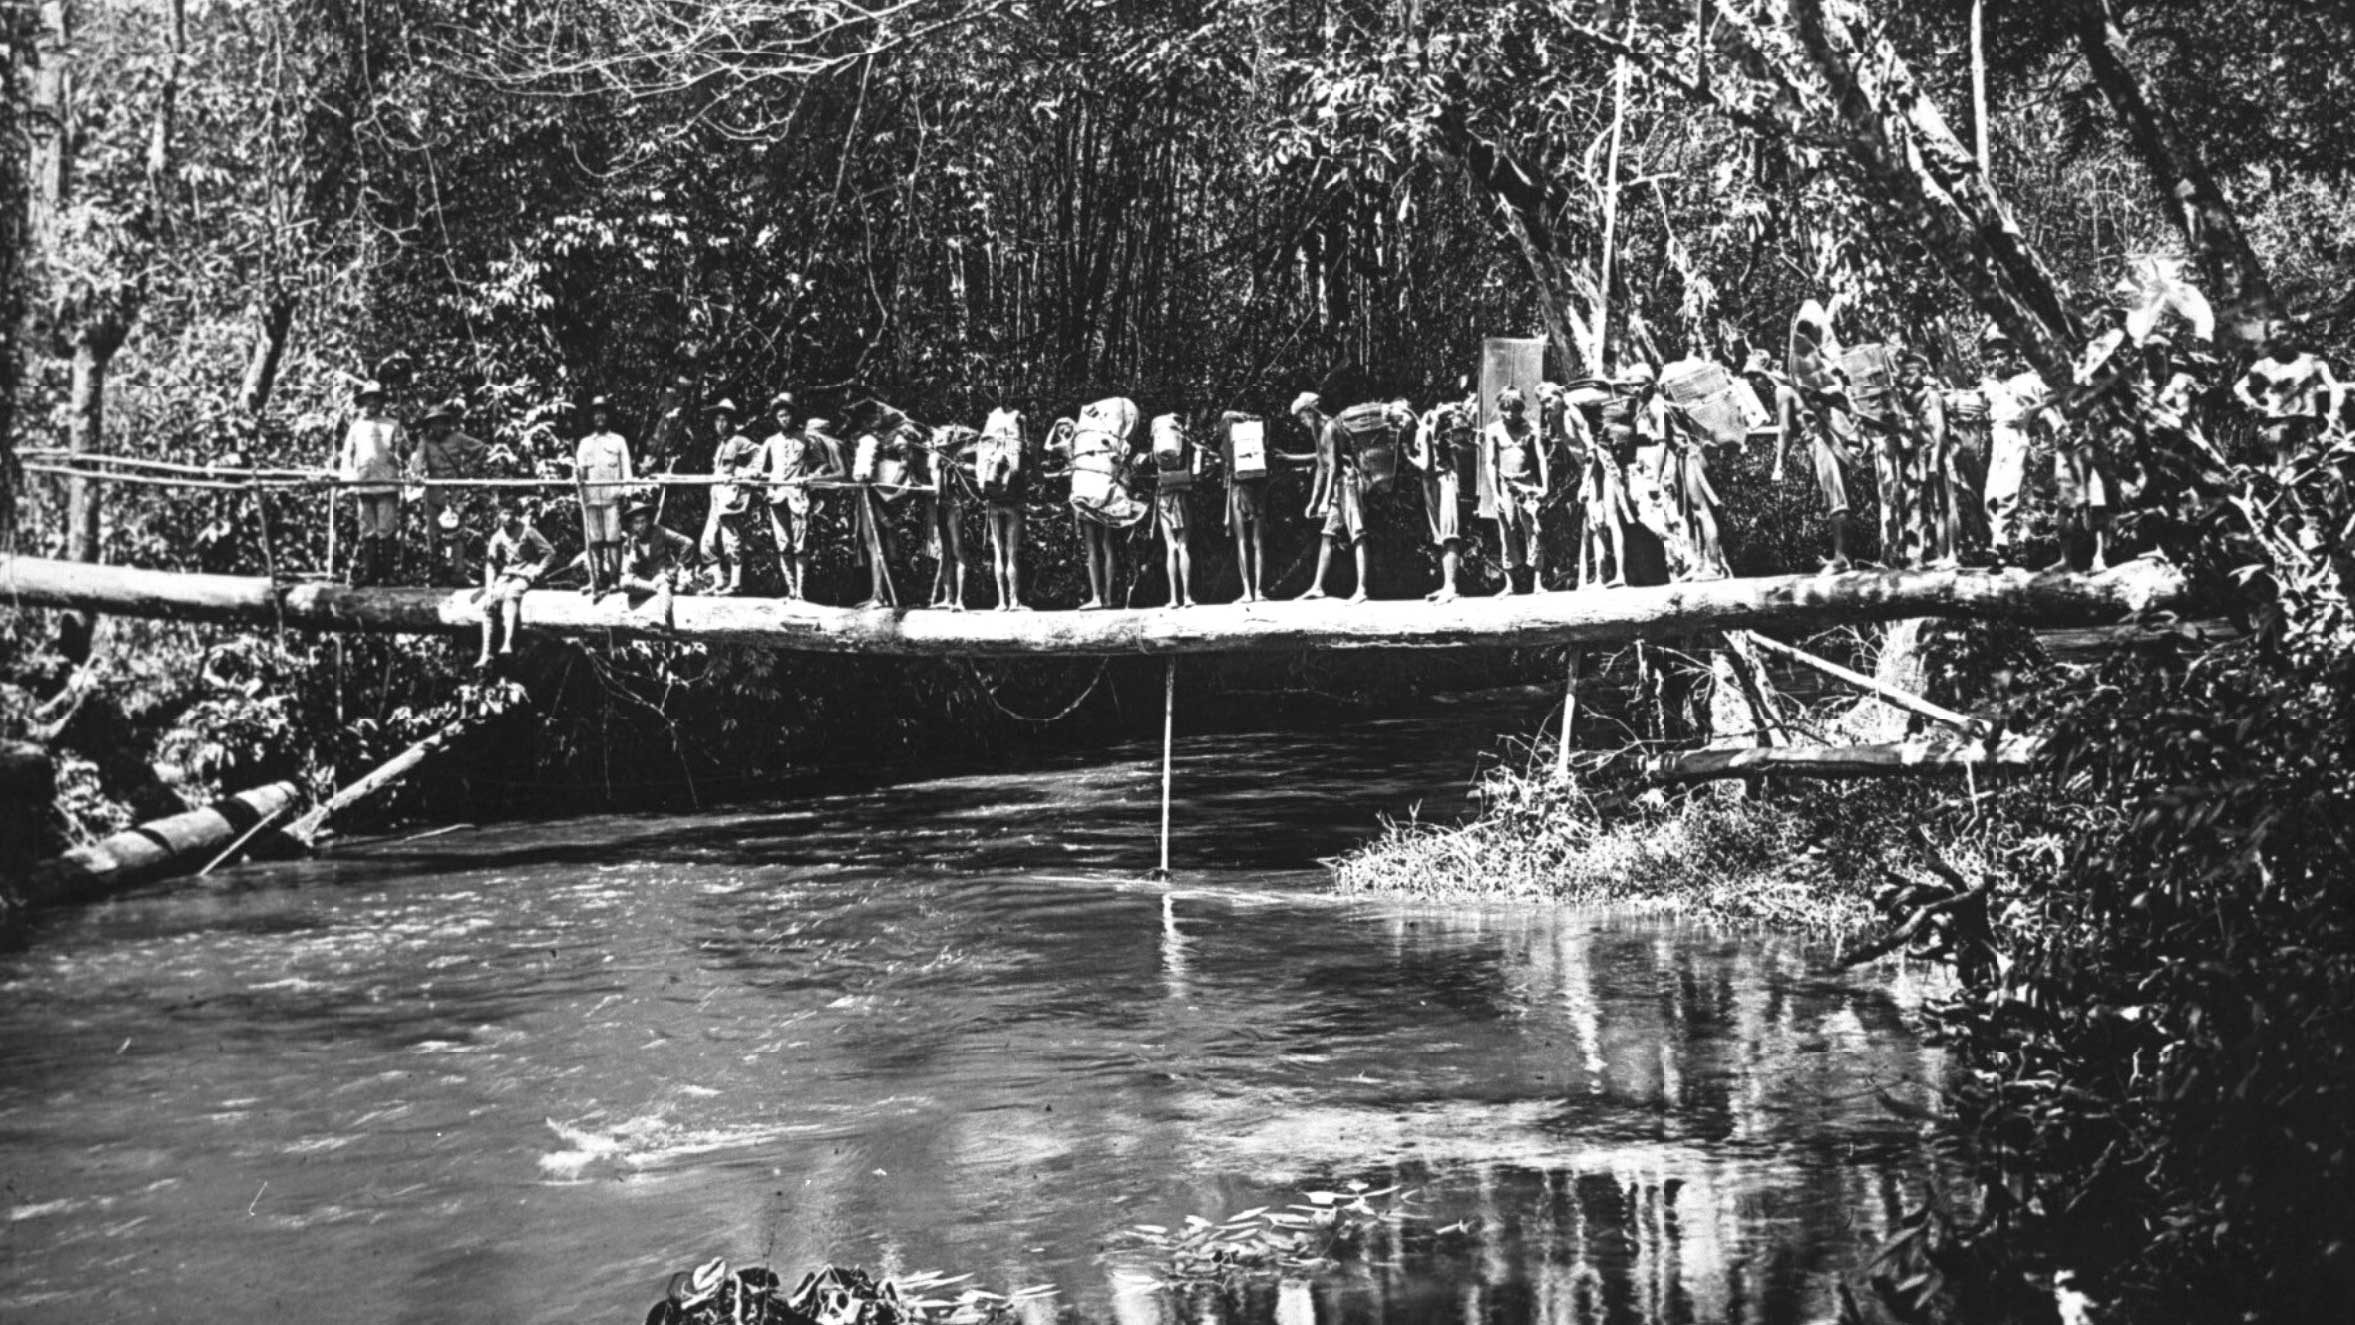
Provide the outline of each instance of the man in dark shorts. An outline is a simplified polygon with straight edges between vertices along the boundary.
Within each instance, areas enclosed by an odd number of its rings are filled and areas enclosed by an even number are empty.
[[[1226,527],[1235,540],[1237,566],[1242,582],[1242,603],[1262,601],[1263,539],[1270,460],[1264,422],[1252,416],[1230,413],[1224,419],[1221,461],[1227,484],[1225,507]],[[1238,448],[1238,429],[1242,429],[1242,445]]]
[[[1322,541],[1312,585],[1297,600],[1313,600],[1327,596],[1323,586],[1335,548],[1346,543],[1351,548],[1358,580],[1350,602],[1366,601],[1369,565],[1364,533],[1363,480],[1354,453],[1344,446],[1315,393],[1304,393],[1293,402],[1292,413],[1316,439],[1317,469],[1306,514],[1313,520],[1321,520]]]
[[[1526,418],[1526,401],[1518,389],[1508,386],[1498,392],[1495,404],[1498,417],[1482,436],[1489,469],[1497,478],[1495,517],[1509,593],[1534,593],[1540,583],[1539,511],[1549,486],[1545,450],[1539,431]],[[1529,588],[1523,589],[1514,573],[1525,564],[1530,572]]]

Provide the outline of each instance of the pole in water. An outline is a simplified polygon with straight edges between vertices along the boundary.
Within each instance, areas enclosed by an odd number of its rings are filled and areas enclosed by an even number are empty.
[[[1164,731],[1161,796],[1160,845],[1160,863],[1153,876],[1158,880],[1166,880],[1170,873],[1170,840],[1173,738],[1174,722],[1174,687],[1177,658],[1173,655],[1166,659]]]
[[[1554,774],[1555,781],[1564,781],[1568,778],[1578,686],[1583,668],[1584,649],[1574,645],[1568,651],[1567,673],[1564,703],[1557,746]]]

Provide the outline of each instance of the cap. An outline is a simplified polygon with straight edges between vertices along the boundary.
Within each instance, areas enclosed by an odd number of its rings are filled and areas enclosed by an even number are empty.
[[[384,386],[378,381],[372,379],[361,382],[354,394],[355,400],[365,400],[371,398],[382,398],[385,393]]]
[[[795,404],[794,396],[788,391],[778,391],[768,402],[769,411],[789,410],[793,408]]]
[[[1293,414],[1312,409],[1321,411],[1323,407],[1321,397],[1313,391],[1304,391],[1294,399],[1287,413]]]
[[[714,414],[725,413],[732,415],[738,415],[742,412],[732,398],[724,397],[707,407],[706,412]]]

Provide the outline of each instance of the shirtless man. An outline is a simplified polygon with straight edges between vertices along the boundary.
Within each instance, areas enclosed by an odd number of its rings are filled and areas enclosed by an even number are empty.
[[[1425,415],[1409,458],[1421,471],[1429,534],[1441,557],[1442,585],[1425,597],[1434,602],[1451,602],[1460,596],[1459,581],[1463,548],[1463,507],[1466,501],[1465,476],[1476,465],[1479,434],[1464,406],[1444,403]]]
[[[1809,440],[1812,467],[1826,506],[1826,519],[1832,555],[1822,568],[1828,573],[1846,571],[1853,566],[1849,543],[1851,502],[1849,492],[1861,442],[1857,421],[1836,371],[1828,363],[1811,360],[1801,375],[1777,381],[1776,404],[1779,432],[1770,479],[1781,482],[1792,439],[1803,431]]]
[[[1495,518],[1509,592],[1526,595],[1539,587],[1541,574],[1539,510],[1548,488],[1546,449],[1539,433],[1526,417],[1526,402],[1518,389],[1508,386],[1498,392],[1495,402],[1498,418],[1485,431],[1482,438],[1487,467],[1497,480]],[[1530,573],[1526,589],[1514,573],[1525,565]]]
[[[1235,542],[1236,560],[1242,583],[1242,603],[1261,602],[1264,561],[1263,534],[1271,459],[1264,422],[1251,416],[1229,412],[1223,419],[1221,461],[1226,483],[1225,512],[1226,525]]]
[[[2275,327],[2265,356],[2254,362],[2234,387],[2234,396],[2259,417],[2259,436],[2265,461],[2279,474],[2310,448],[2321,429],[2325,404],[2335,397],[2337,384],[2327,364],[2293,340],[2283,328]]]
[[[1346,451],[1316,393],[1304,393],[1293,401],[1291,413],[1315,438],[1316,468],[1306,515],[1312,520],[1321,520],[1323,537],[1311,586],[1296,601],[1325,598],[1324,583],[1335,548],[1345,542],[1350,546],[1358,579],[1350,602],[1364,602],[1368,597],[1368,556],[1365,538],[1363,481],[1354,454]]]

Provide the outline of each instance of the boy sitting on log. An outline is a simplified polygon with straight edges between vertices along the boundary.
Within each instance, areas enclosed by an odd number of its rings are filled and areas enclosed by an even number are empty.
[[[497,651],[501,656],[512,656],[519,622],[521,596],[549,571],[556,555],[551,544],[527,521],[520,496],[504,492],[496,503],[496,523],[486,547],[480,601],[483,607],[482,649],[475,665],[480,670],[491,664],[494,638],[504,625],[504,641]]]
[[[630,500],[625,512],[627,536],[620,548],[618,588],[632,599],[632,607],[667,630],[672,625],[673,598],[683,576],[701,564],[696,541],[656,523],[653,504],[642,498]]]

